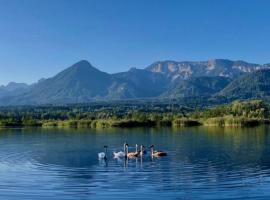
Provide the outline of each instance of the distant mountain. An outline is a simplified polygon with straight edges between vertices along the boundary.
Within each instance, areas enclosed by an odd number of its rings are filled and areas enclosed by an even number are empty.
[[[94,67],[87,61],[83,60],[74,64],[70,67],[50,78],[46,79],[41,79],[36,83],[29,86],[25,84],[10,83],[9,85],[0,87],[0,105],[28,105],[51,104],[84,103],[99,100],[120,100],[124,99],[163,98],[188,98],[207,97],[221,99],[226,97],[239,98],[237,97],[246,98],[256,96],[258,97],[268,95],[269,89],[266,83],[268,74],[264,76],[259,73],[267,73],[264,69],[270,67],[270,64],[265,65],[253,64],[242,61],[233,61],[222,59],[215,59],[215,60],[192,62],[186,62],[166,61],[156,62],[144,69],[139,69],[133,68],[128,71],[114,74],[110,74],[101,71]]]
[[[3,97],[11,96],[15,96],[23,93],[27,91],[30,87],[30,86],[24,83],[19,83],[11,82],[9,83],[5,86],[0,86],[0,98]]]
[[[132,69],[127,72],[118,73],[113,75],[103,72],[102,72],[95,68],[87,61],[83,60],[75,64],[51,78],[40,81],[34,85],[30,90],[20,95],[10,98],[5,98],[1,100],[2,104],[14,105],[37,104],[56,104],[77,103],[81,103],[96,100],[129,99],[132,98],[141,98],[158,96],[161,93],[166,89],[167,79],[162,75],[154,73],[141,69]]]
[[[270,69],[263,69],[247,74],[233,81],[226,87],[218,93],[217,93],[216,97],[230,99],[228,100],[240,99],[261,98],[265,98],[270,97]]]
[[[162,93],[162,97],[171,98],[178,98],[195,97],[205,96],[204,97],[210,96],[218,92],[223,89],[231,82],[230,78],[218,76],[214,77],[208,77],[205,76],[201,77],[193,77],[189,79],[185,80],[181,80],[173,83],[167,91],[163,94]]]
[[[128,71],[129,72],[125,72],[114,74],[112,75],[113,81],[113,83],[109,89],[109,93],[107,97],[107,98],[112,99],[110,98],[117,99],[143,98],[152,97],[156,97],[166,90],[168,86],[169,82],[169,81],[165,76],[161,74],[157,74],[146,70],[133,68]]]
[[[24,83],[21,83],[11,82],[9,83],[5,86],[0,86],[0,89],[3,89],[7,91],[14,91],[24,89],[26,89],[30,86]]]
[[[44,80],[40,81],[29,91],[17,97],[10,100],[11,104],[41,104],[54,103],[58,104],[65,103],[73,103],[86,102],[90,100],[95,98],[104,96],[107,92],[107,88],[111,83],[111,79],[109,74],[102,72],[95,68],[88,62],[83,60],[75,64],[51,78]]]
[[[172,80],[181,79],[188,79],[192,77],[209,76],[221,76],[231,78],[236,78],[245,73],[249,73],[264,67],[263,65],[249,63],[242,61],[234,61],[223,59],[213,59],[213,60],[193,62],[185,61],[187,62],[165,61],[156,62],[146,68],[146,70],[157,73],[164,74]]]

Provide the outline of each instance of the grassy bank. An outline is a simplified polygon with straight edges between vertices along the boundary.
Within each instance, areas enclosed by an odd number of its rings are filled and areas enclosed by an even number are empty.
[[[109,120],[99,119],[97,120],[78,120],[58,121],[50,121],[44,122],[42,123],[42,127],[65,127],[84,128],[99,128],[118,127],[127,127],[125,128],[132,127],[150,127],[157,126],[160,124],[159,123],[152,121],[149,120],[145,121],[128,120],[124,119],[120,120]]]
[[[125,128],[138,127],[164,127],[162,126],[171,127],[181,127],[204,126],[230,127],[246,127],[262,125],[266,124],[270,124],[270,119],[260,119],[252,118],[236,117],[226,116],[224,117],[218,117],[203,119],[204,118],[198,119],[187,118],[185,117],[181,118],[177,118],[170,121],[168,120],[154,121],[148,120],[144,121],[130,120],[125,119],[117,120],[98,119],[94,120],[55,120],[37,121],[33,120],[30,122],[0,122],[0,127],[45,127],[43,128],[53,127],[64,128],[62,127],[79,128],[98,128],[121,127]]]
[[[203,121],[203,125],[206,126],[216,126],[225,127],[229,126],[244,127],[257,126],[263,124],[264,124],[265,121],[264,120],[252,118],[236,117],[224,116],[226,117],[219,117],[211,118],[204,120]]]
[[[54,127],[93,128],[124,127],[156,127],[160,126],[177,127],[200,126],[210,126],[229,127],[227,126],[241,127],[256,126],[264,124],[270,124],[270,112],[269,105],[262,101],[258,100],[251,101],[243,101],[245,102],[236,101],[231,104],[218,106],[213,108],[195,109],[191,111],[180,109],[176,112],[160,109],[157,111],[147,111],[144,109],[139,109],[122,107],[106,109],[102,107],[96,110],[75,107],[53,108],[55,107],[37,108],[26,108],[22,110],[15,108],[8,110],[0,111],[0,127]]]

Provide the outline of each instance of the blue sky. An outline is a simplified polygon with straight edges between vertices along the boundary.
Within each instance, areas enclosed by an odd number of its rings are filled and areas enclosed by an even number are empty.
[[[211,58],[217,58],[240,59],[257,63],[270,63],[270,1],[266,0],[153,0],[45,0],[41,1],[33,0],[0,0],[0,84],[5,84],[11,81],[32,83],[43,77],[49,77],[82,59],[86,59],[99,69],[111,73],[127,70],[132,67],[143,68],[155,61],[162,60],[205,60]]]

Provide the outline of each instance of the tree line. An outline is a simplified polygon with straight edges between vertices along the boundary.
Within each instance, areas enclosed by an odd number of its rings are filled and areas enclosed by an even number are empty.
[[[229,126],[240,126],[257,125],[268,122],[270,118],[270,111],[269,104],[261,100],[252,100],[250,101],[236,101],[229,104],[220,105],[215,107],[208,107],[200,108],[196,107],[192,108],[180,105],[162,104],[112,104],[80,105],[52,106],[44,106],[4,107],[0,108],[0,126],[4,127],[15,126],[41,126],[46,127],[55,126],[60,127],[64,126],[79,127],[89,127],[93,128],[100,127],[123,127],[146,126],[189,126],[206,125]]]

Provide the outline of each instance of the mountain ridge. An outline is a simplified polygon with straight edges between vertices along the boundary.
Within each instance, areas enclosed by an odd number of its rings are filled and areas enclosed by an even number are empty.
[[[241,99],[262,98],[266,98],[270,97],[270,68],[266,69],[265,67],[265,69],[261,69],[249,74],[244,75],[237,79],[233,81],[215,95],[216,97],[225,98],[225,97],[230,100]]]
[[[246,74],[251,74],[259,70],[270,67],[270,64],[263,65],[245,62],[241,60],[233,61],[226,59],[212,59],[205,61],[185,61],[181,62],[173,61],[159,61],[154,63],[143,69],[132,68],[128,71],[111,74],[101,71],[93,66],[86,60],[82,60],[74,64],[52,77],[45,79],[34,84],[22,93],[11,96],[0,96],[0,105],[28,105],[51,104],[84,103],[91,101],[104,100],[118,100],[144,98],[177,98],[197,96],[210,96],[223,90],[232,81],[236,80]]]
[[[205,61],[184,61],[180,62],[174,61],[161,61],[155,62],[147,67],[145,69],[153,72],[165,74],[173,80],[179,78],[183,79],[187,79],[193,76],[224,76],[230,78],[235,78],[240,75],[244,73],[251,72],[259,69],[265,67],[265,65],[270,66],[269,64],[260,65],[260,64],[249,63],[241,60],[234,61],[226,59],[212,59]]]

